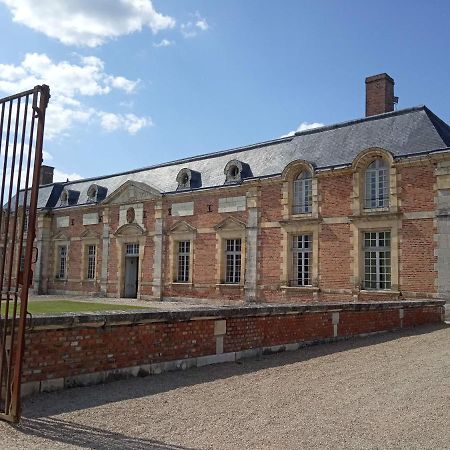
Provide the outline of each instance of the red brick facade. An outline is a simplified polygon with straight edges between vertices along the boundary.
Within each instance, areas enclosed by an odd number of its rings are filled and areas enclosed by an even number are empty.
[[[436,179],[435,171],[428,160],[403,163],[395,169],[397,207],[386,210],[359,213],[355,211],[355,171],[347,169],[316,173],[317,185],[317,215],[286,216],[286,206],[282,203],[285,180],[281,178],[252,182],[220,189],[167,195],[158,199],[150,198],[137,202],[143,210],[140,265],[138,283],[138,296],[142,298],[189,298],[247,300],[247,274],[252,263],[255,269],[256,301],[269,302],[291,302],[369,300],[374,298],[371,292],[366,292],[355,278],[355,267],[361,263],[362,247],[355,249],[354,224],[358,224],[358,232],[364,232],[366,224],[359,225],[354,219],[372,224],[379,220],[381,230],[386,229],[386,220],[390,220],[388,228],[398,228],[397,252],[392,251],[392,266],[398,269],[398,284],[390,290],[375,293],[377,299],[432,297],[438,294],[436,286],[436,227],[433,219],[435,215]],[[42,257],[46,259],[37,291],[44,293],[50,292],[116,296],[123,296],[123,242],[137,242],[137,236],[122,238],[115,235],[119,229],[120,205],[106,205],[70,208],[51,213],[49,235]],[[289,238],[283,231],[285,226],[302,228],[305,224],[317,227],[317,278],[314,282],[314,289],[286,287],[286,274],[291,256]],[[243,270],[241,283],[226,286],[219,271],[224,257],[218,249],[222,241],[218,226],[231,217],[245,226],[239,235],[247,242],[242,252]],[[176,236],[172,230],[181,224],[188,224],[192,229],[192,257],[191,277],[188,283],[175,283],[176,259],[173,249]],[[257,218],[256,261],[250,260],[247,254],[250,244],[247,232],[251,198],[256,198],[254,208]],[[94,280],[85,280],[85,234],[96,246],[96,276]],[[67,276],[62,280],[55,278],[58,267],[58,242],[64,242],[68,245]],[[232,212],[219,212],[219,199],[246,197],[245,210]],[[172,213],[175,204],[193,202],[192,214],[176,217]],[[155,223],[158,213],[161,218],[161,253],[157,256]],[[93,212],[99,215],[101,222],[83,226],[83,216]],[[154,273],[159,263],[161,267],[160,291],[155,290]],[[58,227],[57,217],[66,217],[67,227]],[[102,248],[109,242],[106,252]]]

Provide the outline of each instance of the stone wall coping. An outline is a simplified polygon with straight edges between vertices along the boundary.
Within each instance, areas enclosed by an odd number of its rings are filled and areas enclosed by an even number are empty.
[[[352,302],[320,303],[298,304],[284,304],[280,305],[268,304],[263,304],[239,306],[223,306],[215,308],[205,307],[200,307],[187,310],[173,311],[151,311],[145,310],[125,311],[103,311],[96,313],[69,313],[37,315],[27,319],[27,329],[51,329],[113,326],[159,322],[177,322],[197,320],[216,320],[220,319],[248,317],[327,312],[358,311],[370,311],[422,307],[426,306],[435,307],[445,305],[445,300],[406,300],[402,301]],[[0,319],[0,325],[4,322]]]

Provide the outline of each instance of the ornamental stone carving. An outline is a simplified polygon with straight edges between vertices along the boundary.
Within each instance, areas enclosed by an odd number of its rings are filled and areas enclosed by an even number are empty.
[[[135,219],[135,211],[133,207],[131,207],[127,209],[126,216],[127,223],[133,223]]]

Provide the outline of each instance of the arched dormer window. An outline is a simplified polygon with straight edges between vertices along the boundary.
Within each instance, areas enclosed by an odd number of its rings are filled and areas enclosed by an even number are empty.
[[[229,161],[226,165],[224,169],[224,173],[226,177],[225,184],[239,183],[246,178],[253,176],[249,165],[241,161],[236,159]]]
[[[293,214],[297,214],[312,213],[312,177],[311,172],[307,170],[303,170],[296,178],[293,182],[293,203],[292,201]]]
[[[58,206],[61,207],[72,206],[77,204],[80,195],[79,191],[70,190],[66,188],[64,188],[61,193],[60,195],[59,202]]]
[[[58,206],[68,206],[68,200],[69,194],[67,190],[65,189],[64,189],[61,194],[60,197],[60,205]]]
[[[96,202],[97,200],[97,194],[98,190],[97,189],[97,184],[96,186],[95,184],[90,186],[87,192],[87,198],[88,202]]]
[[[365,191],[364,196],[364,209],[376,209],[389,207],[389,168],[385,160],[381,158],[378,158],[369,164],[365,172],[365,176],[364,187]]]
[[[185,190],[197,188],[201,187],[202,182],[201,181],[201,174],[197,171],[186,168],[182,168],[179,172],[176,178],[177,184],[178,182],[177,190]]]
[[[91,184],[87,191],[87,199],[86,199],[88,203],[94,203],[102,201],[106,196],[107,192],[107,188],[101,186],[96,184]]]

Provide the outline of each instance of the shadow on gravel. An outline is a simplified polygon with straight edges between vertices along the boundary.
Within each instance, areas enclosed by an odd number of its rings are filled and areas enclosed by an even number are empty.
[[[226,363],[197,368],[192,368],[185,371],[168,372],[158,375],[153,375],[143,378],[131,378],[106,384],[76,388],[50,393],[43,393],[26,399],[24,403],[23,422],[31,434],[33,428],[32,424],[42,423],[36,418],[46,418],[63,413],[95,407],[110,403],[145,397],[189,386],[211,382],[218,380],[276,367],[286,366],[328,355],[335,354],[413,336],[435,332],[449,327],[445,325],[426,325],[411,329],[353,338],[325,344],[309,345],[296,351],[290,351],[241,360],[237,362]],[[52,423],[52,432],[62,436],[60,425],[48,421],[54,419],[42,420],[43,425]],[[122,446],[116,448],[135,448]],[[61,425],[70,426],[69,422]],[[36,426],[37,433],[41,426]]]
[[[194,449],[182,446],[163,443],[157,440],[131,437],[120,433],[111,432],[106,430],[78,424],[54,418],[28,419],[24,419],[20,425],[14,427],[20,432],[33,436],[79,447],[94,449],[117,450],[194,450]]]

